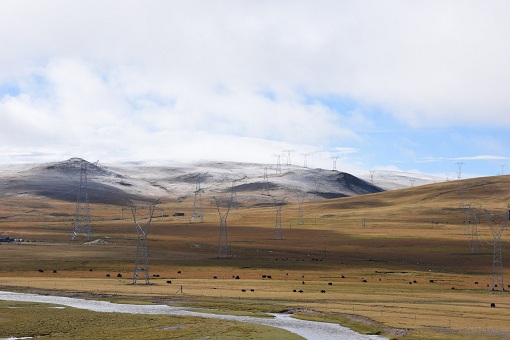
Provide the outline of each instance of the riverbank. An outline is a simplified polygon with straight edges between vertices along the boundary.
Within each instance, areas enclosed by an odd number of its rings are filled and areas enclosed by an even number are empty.
[[[336,324],[298,319],[292,317],[292,314],[272,313],[273,318],[263,318],[247,316],[216,314],[212,314],[201,312],[197,312],[180,307],[169,306],[162,304],[121,304],[91,299],[94,294],[73,293],[62,293],[63,296],[34,294],[32,293],[21,293],[4,291],[0,291],[0,300],[9,301],[16,301],[46,303],[54,304],[100,312],[139,314],[148,314],[167,315],[227,320],[246,323],[251,323],[283,329],[298,335],[306,339],[350,339],[354,340],[363,339],[386,339],[376,335],[363,335]],[[43,294],[51,293],[47,291]]]

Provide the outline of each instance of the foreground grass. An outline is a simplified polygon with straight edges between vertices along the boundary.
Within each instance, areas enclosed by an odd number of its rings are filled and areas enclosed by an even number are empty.
[[[144,339],[195,339],[199,338],[216,339],[267,339],[273,337],[279,339],[302,339],[301,337],[281,329],[258,325],[213,319],[190,317],[151,315],[137,315],[114,313],[101,313],[77,309],[69,307],[56,307],[52,305],[35,303],[0,301],[0,338],[15,337],[30,337],[60,339]]]

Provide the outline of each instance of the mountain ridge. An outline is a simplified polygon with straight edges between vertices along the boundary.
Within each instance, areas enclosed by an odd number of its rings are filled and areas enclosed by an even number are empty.
[[[72,158],[65,161],[37,164],[19,171],[9,171],[4,168],[0,175],[0,188],[3,195],[11,195],[28,194],[69,201],[75,200],[78,188],[86,182],[89,201],[93,203],[105,203],[123,205],[130,200],[151,202],[156,198],[175,199],[192,196],[197,190],[211,195],[243,193],[247,201],[264,199],[262,194],[292,200],[302,197],[308,200],[317,200],[360,195],[384,191],[384,189],[348,173],[334,170],[314,169],[288,165],[276,170],[272,165],[232,162],[202,162],[186,164],[159,165],[143,164],[104,164],[92,163],[80,158]]]

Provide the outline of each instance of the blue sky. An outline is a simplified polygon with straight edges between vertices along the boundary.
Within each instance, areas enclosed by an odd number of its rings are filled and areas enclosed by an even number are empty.
[[[331,156],[338,156],[337,169],[346,171],[393,170],[422,173],[444,178],[456,178],[461,161],[463,177],[488,176],[510,173],[510,94],[510,4],[506,1],[204,1],[108,1],[49,1],[9,1],[0,3],[0,45],[5,52],[0,55],[0,163],[15,163],[60,161],[74,156],[105,163],[146,160],[179,161],[212,160],[275,163],[277,155],[291,149],[291,163],[316,167],[332,168]]]

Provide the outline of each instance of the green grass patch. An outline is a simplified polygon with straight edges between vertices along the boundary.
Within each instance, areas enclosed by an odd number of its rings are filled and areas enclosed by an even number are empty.
[[[67,307],[61,309],[51,305],[18,302],[0,301],[0,338],[17,337],[47,337],[53,339],[145,339],[153,340],[168,339],[195,339],[199,338],[218,339],[238,339],[242,338],[259,339],[273,338],[290,340],[302,338],[287,331],[266,326],[223,320],[202,318],[158,315],[137,315],[117,313],[101,313]]]
[[[220,310],[214,309],[196,308],[191,309],[195,312],[210,314],[219,315],[227,315],[244,316],[248,316],[262,318],[273,318],[275,317],[266,313],[262,313],[248,312],[236,310]]]
[[[206,297],[193,297],[185,301],[173,302],[172,305],[208,310],[206,311],[216,311],[216,314],[222,314],[245,315],[261,317],[262,315],[267,317],[267,313],[277,313],[283,310],[287,307],[277,301],[269,301],[266,299],[252,300],[232,298],[220,298],[222,299]]]
[[[112,303],[121,304],[143,305],[152,305],[155,303],[154,302],[146,300],[139,299],[119,298],[111,298],[113,297],[107,298],[97,298],[93,297],[95,298],[91,298],[91,300],[98,300],[107,301]]]

